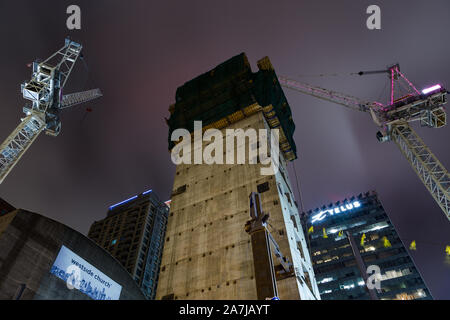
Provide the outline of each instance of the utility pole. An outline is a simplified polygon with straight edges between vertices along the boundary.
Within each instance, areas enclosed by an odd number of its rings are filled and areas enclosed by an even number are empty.
[[[257,292],[257,298],[262,301],[268,297],[278,297],[278,292],[274,266],[270,244],[269,233],[266,227],[266,222],[270,216],[262,212],[261,201],[261,197],[259,193],[252,192],[250,195],[250,214],[251,220],[247,221],[245,226],[245,230],[251,237],[252,248],[255,272],[255,276]]]
[[[287,257],[283,256],[277,243],[269,231],[266,227],[269,215],[262,211],[261,194],[253,191],[250,195],[250,216],[251,220],[247,221],[245,225],[245,230],[251,237],[252,248],[254,264],[257,293],[258,299],[278,299],[278,294],[277,281],[288,277],[295,276],[292,264]],[[274,254],[279,264],[275,267],[272,254]]]

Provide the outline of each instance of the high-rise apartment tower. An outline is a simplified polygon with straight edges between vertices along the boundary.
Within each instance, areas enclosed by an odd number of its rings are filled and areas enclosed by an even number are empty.
[[[89,230],[88,237],[105,249],[121,263],[128,271],[139,285],[147,299],[154,299],[158,280],[158,276],[166,228],[169,209],[158,197],[151,189],[109,207],[106,218],[99,221],[94,222]]]

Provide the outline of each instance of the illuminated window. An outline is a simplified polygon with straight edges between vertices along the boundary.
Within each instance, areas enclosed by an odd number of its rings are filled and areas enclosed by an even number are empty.
[[[326,283],[330,282],[334,280],[332,277],[329,277],[325,278],[319,281],[318,284]]]
[[[325,263],[328,262],[335,260],[339,260],[339,257],[337,256],[330,257],[328,256],[329,257],[325,260],[324,261]]]
[[[378,234],[372,234],[371,233],[370,238],[372,241],[375,240],[379,239],[379,238]]]
[[[424,290],[422,289],[418,289],[414,294],[414,296],[416,299],[419,298],[423,298],[427,296]]]
[[[395,299],[393,300],[414,300],[414,296],[413,295],[409,295],[406,293],[399,293],[401,294],[397,294]]]
[[[387,223],[382,223],[380,224],[374,225],[372,228],[364,232],[369,232],[383,229],[389,226]]]
[[[413,272],[408,268],[401,270],[392,270],[386,271],[386,273],[382,275],[381,276],[381,281],[387,280],[404,276],[411,274]]]
[[[351,289],[352,289],[356,286],[353,284],[350,284],[346,285],[340,285],[340,289],[348,290]]]

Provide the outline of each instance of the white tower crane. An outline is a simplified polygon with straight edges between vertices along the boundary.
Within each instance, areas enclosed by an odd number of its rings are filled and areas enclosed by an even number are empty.
[[[391,88],[390,93],[390,102],[386,105],[376,102],[367,101],[348,95],[314,86],[284,77],[280,76],[279,81],[282,86],[291,89],[356,110],[370,113],[373,121],[380,129],[376,136],[380,142],[391,141],[395,142],[414,170],[439,206],[450,221],[450,176],[448,171],[411,127],[409,123],[415,121],[419,121],[421,125],[433,128],[439,128],[446,125],[446,114],[443,106],[447,103],[447,91],[440,85],[435,85],[419,92],[414,85],[400,72],[400,68],[397,64],[385,70],[361,72],[357,73],[361,75],[368,74],[387,73],[390,79]],[[393,97],[400,87],[406,89],[407,94],[397,98]]]
[[[12,133],[6,139],[0,146],[0,185],[6,177],[42,131],[51,136],[57,136],[61,128],[61,123],[59,115],[62,109],[86,102],[99,97],[102,95],[99,89],[95,89],[66,95],[61,94],[76,61],[80,55],[82,49],[81,45],[66,38],[64,47],[56,52],[43,62],[33,62],[33,71],[31,80],[22,84],[21,89],[24,98],[31,101],[32,105],[27,105],[22,109],[26,116]]]

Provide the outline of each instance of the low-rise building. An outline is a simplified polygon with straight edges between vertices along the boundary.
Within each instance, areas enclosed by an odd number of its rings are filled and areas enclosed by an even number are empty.
[[[20,209],[16,209],[0,216],[0,300],[15,299],[86,300],[90,299],[103,300],[141,300],[145,299],[144,294],[124,267],[105,250],[82,234],[63,224],[39,214]]]

